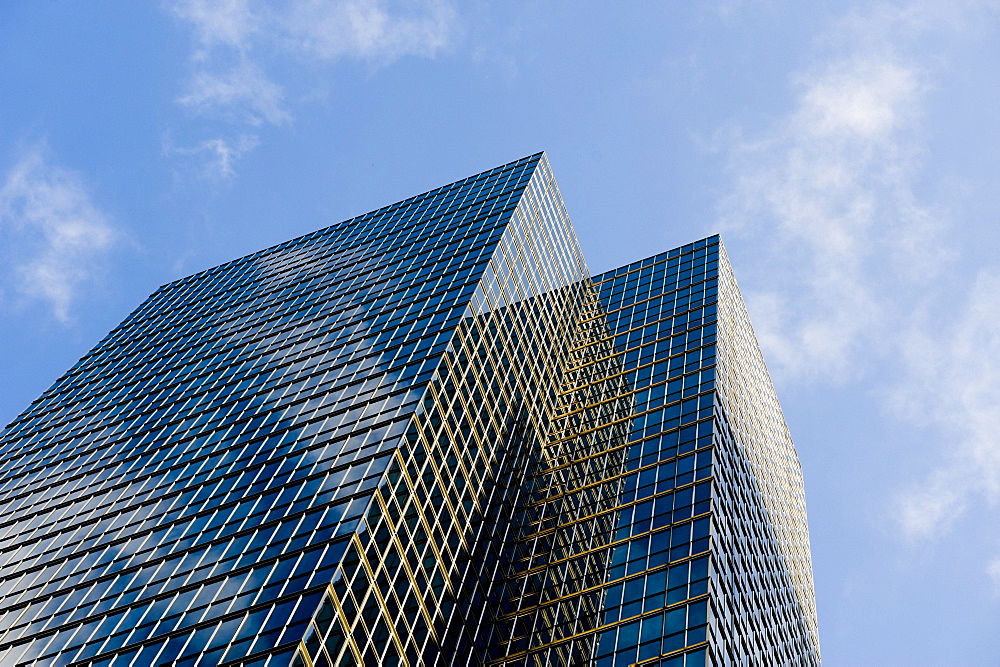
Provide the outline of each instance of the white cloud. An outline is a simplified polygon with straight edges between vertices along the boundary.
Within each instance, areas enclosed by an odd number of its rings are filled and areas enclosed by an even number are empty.
[[[457,13],[445,0],[421,0],[405,2],[388,2],[380,0],[295,0],[271,3],[246,0],[178,0],[172,5],[173,13],[193,29],[197,44],[192,54],[193,71],[184,93],[177,98],[178,103],[195,114],[230,122],[238,126],[289,126],[294,118],[281,75],[274,74],[291,63],[299,72],[305,67],[326,67],[344,58],[385,65],[405,56],[434,57],[453,40],[458,30]]]
[[[176,155],[194,158],[203,163],[201,169],[201,175],[210,180],[227,180],[235,177],[235,166],[238,161],[258,145],[258,137],[254,135],[242,135],[234,139],[218,138],[206,140],[193,147],[175,147],[166,140],[163,151],[165,155]]]
[[[940,456],[940,462],[925,480],[897,495],[897,515],[904,533],[911,539],[930,538],[946,528],[977,496],[994,503],[1000,498],[1000,383],[1000,270],[983,269],[979,272],[965,305],[955,316],[951,325],[944,328],[925,327],[912,330],[902,343],[910,375],[892,393],[892,405],[901,416],[918,424],[935,427],[947,436],[948,446]]]
[[[281,126],[291,121],[291,116],[283,103],[284,93],[281,87],[271,81],[254,64],[242,63],[224,72],[201,71],[196,74],[190,84],[188,92],[177,101],[199,113],[208,115],[218,114],[256,127],[264,122]]]
[[[0,193],[0,231],[6,239],[4,244],[9,254],[4,263],[10,267],[7,280],[12,280],[16,292],[29,299],[46,302],[57,319],[67,322],[74,302],[85,285],[99,273],[110,250],[118,236],[107,217],[94,206],[79,174],[70,170],[49,164],[42,149],[36,148],[25,153],[5,177]]]
[[[818,62],[793,76],[794,108],[768,131],[745,140],[740,131],[730,131],[726,138],[735,176],[734,192],[721,205],[723,230],[747,237],[760,262],[740,275],[753,276],[745,293],[756,330],[772,370],[784,381],[864,380],[866,390],[889,396],[889,407],[908,424],[921,426],[928,442],[915,443],[911,467],[931,452],[925,473],[901,489],[888,490],[893,497],[891,518],[911,542],[940,538],[968,507],[1000,499],[1000,284],[1000,269],[980,268],[970,289],[959,289],[961,299],[946,299],[956,273],[958,233],[949,233],[947,206],[920,201],[917,192],[928,192],[922,169],[930,144],[922,121],[937,77],[948,69],[926,44],[930,36],[969,39],[1000,7],[967,2],[957,7],[931,2],[913,2],[903,5],[878,4],[849,15],[819,41]]]
[[[996,594],[1000,595],[1000,558],[994,558],[987,566],[987,574],[990,578]]]
[[[260,18],[251,9],[249,3],[244,0],[179,0],[174,3],[173,10],[178,17],[190,23],[194,28],[199,40],[204,47],[222,45],[242,50],[247,49],[249,38],[259,30]]]
[[[802,82],[805,93],[801,96],[798,122],[804,132],[825,140],[852,142],[863,150],[870,150],[889,141],[913,103],[918,86],[914,69],[886,60],[872,62],[865,57],[840,62],[816,76],[804,75]]]
[[[858,352],[885,322],[888,311],[881,295],[901,278],[925,279],[933,275],[947,256],[932,245],[943,226],[933,211],[916,203],[912,187],[920,156],[919,117],[925,87],[919,67],[895,57],[852,53],[794,77],[795,109],[769,132],[748,142],[739,137],[729,145],[738,184],[723,206],[722,230],[747,235],[767,245],[768,254],[785,258],[780,266],[768,266],[769,273],[783,272],[782,289],[749,289],[746,296],[765,352],[777,372],[791,377],[850,378],[856,371],[854,364]],[[883,269],[884,257],[891,257],[900,270],[893,273]]]
[[[404,56],[432,57],[451,42],[458,30],[457,14],[451,4],[442,0],[420,0],[405,2],[393,2],[385,0],[294,0],[282,3],[252,2],[245,0],[180,0],[173,5],[174,14],[193,27],[199,42],[198,58],[208,58],[213,47],[225,47],[245,53],[259,47],[270,47],[304,58],[331,61],[346,57],[387,63]]]
[[[293,4],[285,22],[288,42],[295,50],[326,60],[348,57],[389,62],[406,55],[432,57],[450,42],[456,28],[456,12],[442,1],[431,1],[411,6],[416,11],[389,10],[385,3],[377,0],[351,0],[344,2],[324,2],[308,0]]]

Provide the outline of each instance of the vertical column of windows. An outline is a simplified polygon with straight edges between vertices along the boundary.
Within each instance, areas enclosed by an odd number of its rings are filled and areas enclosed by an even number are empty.
[[[719,543],[712,595],[716,618],[712,624],[714,659],[717,664],[739,664],[748,658],[765,663],[812,665],[819,663],[818,643],[801,469],[730,267],[723,252],[720,281],[719,404],[716,417],[717,462],[716,537]]]
[[[608,329],[590,328],[597,340],[582,337],[574,353],[579,365],[564,376],[561,416],[554,421],[552,449],[565,457],[536,473],[538,500],[529,509],[515,549],[521,556],[508,584],[512,637],[491,654],[498,663],[508,659],[536,664],[571,664],[575,656],[605,664],[629,664],[677,652],[683,665],[686,646],[691,664],[704,660],[707,620],[708,549],[711,526],[712,417],[714,405],[714,355],[717,240],[710,239],[596,278],[601,304],[592,313],[591,322],[607,322]],[[678,631],[663,632],[664,617],[673,629],[680,612],[686,619]],[[580,624],[580,609],[590,606],[590,621]]]

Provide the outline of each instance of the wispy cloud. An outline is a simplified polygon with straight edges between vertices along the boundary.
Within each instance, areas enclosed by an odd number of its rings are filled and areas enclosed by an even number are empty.
[[[257,146],[259,141],[257,135],[242,135],[234,139],[216,138],[203,141],[192,147],[181,147],[175,146],[170,142],[169,138],[164,140],[163,155],[182,156],[196,161],[201,167],[201,175],[205,178],[212,181],[224,181],[235,177],[235,167],[238,161]]]
[[[912,186],[920,159],[919,120],[925,85],[920,67],[892,55],[850,54],[794,76],[795,109],[768,133],[748,140],[737,133],[729,143],[738,185],[723,205],[723,229],[755,237],[777,256],[791,258],[781,268],[790,276],[799,276],[795,290],[750,290],[747,295],[762,344],[778,373],[797,378],[821,377],[842,379],[853,376],[856,355],[889,316],[883,296],[888,285],[897,290],[899,281],[924,279],[933,275],[947,257],[934,242],[944,227],[935,211],[916,202]]]
[[[320,2],[313,0],[294,4],[284,21],[289,48],[327,61],[347,57],[388,63],[407,55],[431,57],[447,46],[454,36],[457,28],[457,17],[453,7],[439,0],[407,5],[402,3],[390,8],[387,3],[374,0],[355,0],[344,2]]]
[[[924,327],[912,329],[902,342],[909,372],[907,378],[892,392],[893,406],[899,414],[915,423],[936,428],[948,435],[947,447],[940,455],[940,461],[925,479],[900,493],[896,498],[897,515],[904,533],[911,539],[925,539],[936,535],[948,527],[975,497],[983,497],[992,503],[1000,499],[1000,382],[1000,269],[981,269],[964,306],[952,319],[951,325],[943,328]]]
[[[342,0],[338,1],[300,0],[271,3],[246,0],[180,0],[172,5],[173,13],[194,31],[195,40],[191,77],[177,102],[195,115],[231,123],[240,135],[248,127],[291,125],[294,115],[281,74],[282,60],[293,62],[298,70],[304,67],[325,68],[345,58],[385,66],[405,56],[433,57],[450,44],[458,31],[457,15],[451,5],[441,0],[386,2],[379,0]]]
[[[59,321],[69,321],[73,303],[85,286],[102,270],[108,252],[119,237],[107,216],[96,208],[79,174],[66,168],[50,164],[43,149],[36,147],[26,152],[6,174],[0,192],[0,232],[5,239],[4,264],[9,267],[5,279],[21,297],[45,302]]]
[[[792,75],[793,110],[761,134],[729,128],[719,139],[731,157],[735,186],[721,206],[721,228],[749,240],[765,261],[745,294],[755,326],[771,367],[787,382],[861,380],[875,393],[889,396],[889,407],[907,423],[922,425],[942,445],[931,454],[926,475],[894,493],[893,516],[903,535],[914,541],[940,536],[971,504],[1000,500],[1000,292],[1000,268],[983,267],[960,301],[944,299],[961,245],[947,205],[920,197],[930,144],[922,121],[942,68],[933,51],[913,45],[929,36],[971,39],[984,19],[995,20],[998,6],[972,2],[954,6],[931,2],[873,5],[845,17],[818,42],[816,63]]]
[[[260,28],[260,19],[247,0],[179,0],[171,6],[175,14],[193,26],[201,49],[195,54],[199,58],[208,57],[207,49],[217,46],[224,46],[243,51],[249,49],[249,40]]]
[[[196,74],[191,82],[187,93],[177,101],[199,114],[220,116],[228,120],[258,126],[265,122],[275,125],[282,125],[291,122],[291,115],[285,106],[283,89],[265,76],[261,70],[252,64],[245,62],[223,72],[201,71]]]
[[[997,595],[1000,595],[1000,558],[996,558],[989,563],[987,567],[987,574],[991,580],[994,590]]]

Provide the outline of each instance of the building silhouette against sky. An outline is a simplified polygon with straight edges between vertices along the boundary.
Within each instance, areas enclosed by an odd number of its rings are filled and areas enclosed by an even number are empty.
[[[819,649],[801,469],[724,250],[714,236],[591,278],[547,161],[540,153],[165,285],[159,289],[3,431],[0,505],[0,665],[205,665],[598,665],[819,664]]]

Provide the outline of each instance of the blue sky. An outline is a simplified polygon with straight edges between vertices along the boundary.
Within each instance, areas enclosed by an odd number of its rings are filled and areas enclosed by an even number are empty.
[[[1000,664],[1000,121],[1000,4],[995,2],[797,3],[782,1],[694,3],[520,3],[252,1],[108,2],[8,2],[0,10],[0,419],[10,420],[160,284],[539,150],[547,151],[592,270],[596,273],[719,231],[723,234],[802,460],[806,479],[823,655],[827,665]]]

